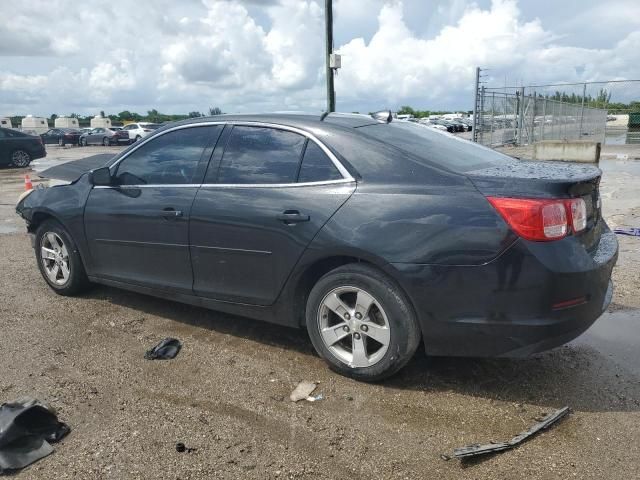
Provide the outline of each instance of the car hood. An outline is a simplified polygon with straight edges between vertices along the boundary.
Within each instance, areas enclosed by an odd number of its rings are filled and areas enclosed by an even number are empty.
[[[71,182],[75,181],[86,172],[106,165],[114,156],[113,154],[99,154],[77,160],[68,162],[52,167],[41,172],[38,174],[42,178],[60,180]]]

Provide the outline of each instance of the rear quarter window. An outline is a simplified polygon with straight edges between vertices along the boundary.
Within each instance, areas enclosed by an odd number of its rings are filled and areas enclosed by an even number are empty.
[[[409,122],[393,122],[389,124],[377,124],[358,128],[358,131],[413,155],[416,160],[421,160],[452,171],[458,173],[463,173],[478,169],[506,165],[512,158],[470,141],[462,139],[447,133]]]

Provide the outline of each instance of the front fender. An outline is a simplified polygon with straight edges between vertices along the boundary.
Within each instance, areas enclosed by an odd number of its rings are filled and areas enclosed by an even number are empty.
[[[38,189],[20,200],[16,206],[16,211],[27,223],[27,231],[34,232],[42,222],[48,218],[52,218],[59,222],[69,233],[75,242],[87,269],[88,274],[91,269],[87,262],[89,258],[84,226],[84,208],[92,186],[88,181],[88,175],[85,174],[72,184],[55,186],[50,188]]]

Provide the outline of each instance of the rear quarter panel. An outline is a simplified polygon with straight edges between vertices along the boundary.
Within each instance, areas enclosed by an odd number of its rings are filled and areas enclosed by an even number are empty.
[[[341,251],[354,253],[359,251],[388,263],[400,263],[446,265],[480,265],[491,261],[516,240],[506,224],[484,197],[466,182],[458,185],[427,186],[359,185],[355,193],[323,228],[310,247],[314,250]]]

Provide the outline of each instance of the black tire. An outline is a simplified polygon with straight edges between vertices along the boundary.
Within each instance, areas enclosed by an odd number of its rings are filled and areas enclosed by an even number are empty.
[[[80,138],[79,141],[79,145],[80,147],[84,147],[88,144],[86,144],[86,139],[84,138]]]
[[[58,144],[60,147],[64,147],[65,146],[65,142],[63,138],[60,138],[58,142]]]
[[[24,168],[28,167],[32,159],[30,154],[26,151],[22,149],[17,149],[11,153],[10,160],[11,158],[11,165],[18,168]]]
[[[135,138],[135,142],[136,142],[140,141],[142,137],[139,135],[138,134]]]
[[[90,285],[85,271],[84,266],[76,245],[72,238],[65,228],[57,221],[51,219],[43,222],[36,230],[35,247],[35,254],[39,270],[47,283],[57,294],[65,296],[73,296],[87,289]],[[63,243],[66,248],[67,255],[68,277],[63,283],[57,283],[51,280],[45,269],[45,262],[42,256],[42,247],[51,244],[42,239],[50,233],[55,234]]]
[[[103,140],[103,146],[110,146],[111,144],[110,140],[106,137],[104,137]]]
[[[362,381],[373,382],[381,380],[397,372],[411,359],[420,343],[420,330],[415,313],[406,296],[399,286],[385,274],[372,266],[361,264],[348,264],[335,269],[324,275],[312,289],[307,300],[306,311],[306,323],[309,335],[316,350],[325,360],[331,369],[343,375]],[[382,308],[388,321],[388,348],[382,357],[370,366],[351,366],[332,352],[324,341],[321,332],[321,313],[324,299],[332,292],[341,288],[354,288],[369,293]],[[354,326],[352,332],[347,336],[345,341],[356,341],[347,337],[359,335]],[[368,334],[362,333],[366,343]],[[337,315],[336,320],[343,321]]]

